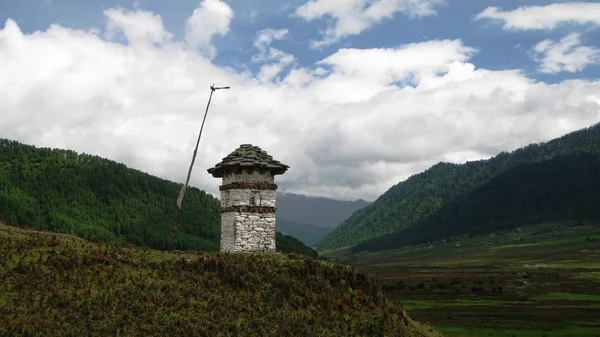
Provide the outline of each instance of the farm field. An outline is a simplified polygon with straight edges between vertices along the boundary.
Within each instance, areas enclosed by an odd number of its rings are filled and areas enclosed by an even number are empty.
[[[600,336],[600,227],[597,223],[563,222],[517,228],[504,232],[473,237],[457,237],[438,244],[406,247],[397,250],[371,253],[364,253],[334,259],[366,268],[377,276],[389,296],[403,300],[404,307],[413,318],[423,322],[428,322],[448,336],[503,336],[530,337],[552,336],[569,337]]]

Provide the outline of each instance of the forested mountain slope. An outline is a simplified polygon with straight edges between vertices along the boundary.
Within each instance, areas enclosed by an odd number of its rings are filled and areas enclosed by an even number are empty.
[[[464,195],[460,196],[445,204],[441,209],[406,229],[361,243],[352,248],[356,252],[366,250],[372,251],[398,248],[404,245],[431,242],[452,236],[468,234],[473,235],[484,234],[549,221],[571,220],[592,221],[600,221],[600,154],[572,154],[558,157],[545,161],[517,166],[500,174],[485,184]]]
[[[172,234],[174,219],[177,212],[176,201],[181,185],[127,167],[120,163],[87,154],[81,154],[68,150],[39,148],[0,138],[0,218],[11,224],[64,233],[72,233],[88,240],[125,246],[129,245],[146,246],[158,249],[167,249]],[[174,249],[188,249],[214,251],[219,249],[220,233],[220,203],[218,199],[192,186],[187,192]],[[277,247],[299,247],[303,245],[287,236],[278,235]],[[314,251],[304,246],[301,252],[315,255]]]
[[[461,164],[439,163],[424,172],[415,175],[391,188],[370,205],[357,211],[341,225],[314,246],[319,250],[326,250],[355,245],[362,242],[409,227],[438,210],[447,202],[484,184],[494,177],[508,169],[519,165],[538,162],[562,155],[582,153],[600,153],[600,123],[591,127],[583,129],[545,143],[533,144],[509,153],[503,152],[490,159]]]

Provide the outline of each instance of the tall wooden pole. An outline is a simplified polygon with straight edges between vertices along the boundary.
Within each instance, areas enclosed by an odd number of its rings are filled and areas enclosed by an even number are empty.
[[[212,98],[213,93],[217,90],[222,89],[228,89],[231,87],[214,87],[214,83],[210,88],[211,90],[203,119],[197,141],[193,154],[191,164],[189,168],[187,177],[185,183],[180,191],[179,196],[177,200],[178,212],[176,219],[172,236],[169,246],[169,250],[171,250],[176,234],[180,217],[182,213],[182,207],[185,196],[185,193],[187,189],[191,175],[197,152],[203,129],[208,112],[209,108]]]

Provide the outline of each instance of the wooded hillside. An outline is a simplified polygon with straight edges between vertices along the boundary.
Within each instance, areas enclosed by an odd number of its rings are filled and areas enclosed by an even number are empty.
[[[108,243],[121,246],[145,246],[157,249],[168,249],[177,210],[176,201],[181,185],[128,167],[120,163],[89,154],[79,154],[70,150],[39,148],[0,138],[0,218],[10,224],[25,226],[62,233],[71,233],[91,241]],[[220,201],[210,194],[191,186],[187,191],[174,248],[181,250],[195,250],[218,251],[220,238]],[[293,251],[315,256],[315,252],[288,236],[277,235],[277,245],[283,248],[295,247]]]
[[[459,196],[469,192],[484,184],[499,174],[509,169],[520,165],[539,162],[563,155],[583,153],[600,153],[600,123],[591,127],[583,129],[545,143],[529,145],[509,153],[505,151],[490,159],[460,164],[440,163],[421,173],[412,176],[407,180],[392,187],[373,203],[357,211],[342,224],[314,246],[319,250],[326,250],[355,245],[374,238],[410,227],[441,208],[444,204]]]

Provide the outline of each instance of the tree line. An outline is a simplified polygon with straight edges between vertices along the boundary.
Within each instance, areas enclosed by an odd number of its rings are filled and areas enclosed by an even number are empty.
[[[468,162],[464,164],[438,163],[427,170],[393,186],[374,202],[356,212],[322,240],[314,246],[319,250],[323,250],[348,246],[354,246],[362,242],[378,237],[400,231],[412,226],[437,211],[448,202],[485,184],[495,177],[509,169],[525,164],[542,162],[560,156],[581,153],[600,154],[600,123],[590,127],[582,129],[545,143],[532,144],[511,152],[503,152],[490,159]]]
[[[0,139],[0,219],[10,224],[63,233],[71,233],[91,241],[108,243],[120,246],[141,246],[164,250],[168,248],[177,211],[176,201],[181,185],[128,167],[123,164],[93,155],[60,149],[38,148],[7,139]],[[184,211],[180,219],[178,232],[173,249],[218,251],[220,239],[220,201],[212,195],[194,187],[188,187],[184,204]],[[300,248],[288,238],[278,235],[282,247],[292,247],[300,253]]]
[[[356,252],[367,250],[371,251],[391,249],[411,244],[420,244],[458,235],[478,235],[516,228],[547,221],[577,220],[587,222],[594,222],[600,220],[600,164],[600,155],[587,153],[559,156],[549,160],[515,167],[500,174],[485,184],[466,194],[460,196],[447,203],[437,211],[421,220],[414,225],[398,232],[363,242],[352,248]]]

